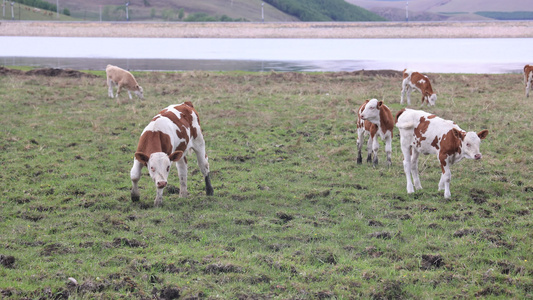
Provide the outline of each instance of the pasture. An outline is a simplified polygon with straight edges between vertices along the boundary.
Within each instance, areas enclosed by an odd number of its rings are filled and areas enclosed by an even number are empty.
[[[437,189],[441,169],[435,156],[421,156],[419,165],[423,190],[407,195],[397,127],[392,142],[392,167],[387,169],[383,144],[380,140],[379,165],[356,164],[356,121],[354,112],[365,99],[383,99],[395,114],[400,108],[401,74],[394,72],[311,73],[176,72],[133,72],[144,91],[145,100],[121,98],[121,105],[108,97],[103,70],[82,78],[32,75],[0,75],[0,164],[3,170],[0,174],[0,293],[4,298],[107,299],[176,299],[351,299],[355,298],[412,299],[495,297],[522,299],[533,297],[533,223],[531,214],[533,202],[533,100],[526,98],[522,75],[428,74],[438,97],[435,107],[426,110],[456,122],[464,130],[490,132],[481,145],[482,161],[464,160],[452,167],[451,199],[446,200]],[[188,198],[178,198],[178,172],[172,167],[161,208],[154,208],[155,187],[145,167],[140,181],[141,201],[134,203],[130,200],[130,170],[140,133],[153,116],[168,105],[191,100],[199,114],[209,159],[214,196],[205,196],[204,183],[194,155],[189,155]],[[420,94],[414,91],[411,108],[419,108]]]

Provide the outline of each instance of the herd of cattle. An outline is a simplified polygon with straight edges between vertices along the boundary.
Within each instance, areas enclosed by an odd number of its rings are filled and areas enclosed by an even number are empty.
[[[437,190],[444,190],[444,198],[450,198],[451,165],[458,162],[464,158],[478,160],[482,158],[479,148],[482,139],[487,138],[488,130],[477,132],[466,132],[452,121],[443,119],[424,111],[404,108],[397,112],[394,120],[391,110],[381,101],[371,99],[362,104],[357,112],[357,144],[358,152],[357,163],[362,164],[361,152],[365,137],[369,135],[367,145],[367,162],[372,162],[375,167],[378,163],[378,153],[379,145],[376,134],[380,136],[385,143],[385,150],[387,158],[387,165],[391,167],[392,138],[394,124],[399,129],[401,150],[404,158],[403,164],[407,182],[407,192],[412,193],[417,189],[421,189],[418,168],[418,159],[420,154],[436,154],[441,166],[442,173]],[[140,197],[138,184],[143,166],[148,168],[150,176],[155,183],[157,190],[154,206],[161,206],[163,190],[166,186],[171,163],[176,161],[180,183],[180,197],[187,197],[187,162],[186,155],[191,149],[196,153],[198,164],[205,180],[206,195],[214,195],[214,190],[210,181],[208,160],[198,114],[190,101],[181,104],[171,105],[159,112],[144,129],[141,135],[130,174],[133,186],[131,192],[132,201],[138,201]],[[422,104],[427,103],[428,107],[435,105],[437,97],[432,88],[428,77],[417,72],[404,69],[400,104],[404,104],[404,95],[407,94],[407,104],[411,105],[410,96],[414,88],[422,93]],[[127,89],[130,100],[132,90],[138,97],[143,98],[143,90],[131,73],[116,66],[108,65],[106,71],[109,97],[114,98],[113,85],[118,85],[117,98],[122,88]],[[533,81],[533,66],[527,64],[524,68],[524,79],[526,86],[526,97],[528,97]]]

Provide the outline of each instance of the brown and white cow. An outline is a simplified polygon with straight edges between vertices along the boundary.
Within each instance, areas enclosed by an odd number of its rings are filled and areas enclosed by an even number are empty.
[[[483,130],[477,133],[463,131],[458,125],[451,121],[442,119],[432,114],[419,110],[403,109],[396,114],[396,126],[399,128],[401,149],[404,157],[403,165],[405,174],[407,179],[407,193],[413,193],[415,188],[422,189],[420,182],[418,168],[418,160],[419,154],[436,154],[441,166],[442,174],[439,183],[438,190],[444,190],[444,197],[449,199],[451,195],[449,186],[451,179],[450,167],[464,158],[478,160],[482,158],[479,148],[482,139],[486,138],[488,134],[488,130]]]
[[[134,163],[130,173],[133,186],[131,192],[132,201],[138,201],[140,197],[138,184],[143,166],[147,166],[150,176],[155,183],[157,190],[154,206],[161,206],[163,190],[167,184],[167,180],[170,169],[171,162],[176,162],[180,183],[180,197],[188,196],[187,187],[187,161],[185,155],[192,149],[196,154],[199,167],[205,179],[206,195],[213,195],[214,191],[210,181],[208,158],[205,149],[205,143],[200,126],[199,117],[191,102],[186,102],[182,104],[171,105],[159,112],[145,128],[141,135],[135,155]]]
[[[424,105],[425,100],[428,106],[434,106],[438,96],[434,93],[429,79],[427,76],[411,70],[405,69],[403,72],[403,76],[401,96],[401,104],[405,103],[404,102],[404,96],[407,92],[407,104],[410,105],[412,100],[410,98],[413,88],[417,89],[418,91],[422,93],[422,100],[421,104]]]
[[[365,136],[369,134],[370,136],[367,145],[367,162],[372,161],[372,153],[374,157],[373,163],[374,167],[378,164],[378,153],[379,145],[376,134],[377,136],[378,134],[385,143],[385,149],[387,157],[387,165],[391,167],[391,153],[392,149],[391,145],[392,141],[394,122],[392,114],[390,110],[383,102],[376,99],[371,99],[362,104],[358,111],[357,131],[358,135],[357,141],[358,153],[357,163],[362,164],[362,156],[361,151]]]
[[[529,93],[533,82],[533,65],[526,64],[524,67],[524,83],[526,86],[526,97],[529,97]]]

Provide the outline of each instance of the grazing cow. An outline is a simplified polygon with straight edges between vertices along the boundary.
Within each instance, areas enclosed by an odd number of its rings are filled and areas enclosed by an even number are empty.
[[[415,71],[405,69],[403,73],[402,89],[401,94],[401,104],[405,103],[404,102],[404,96],[407,92],[407,104],[410,105],[412,100],[410,98],[413,88],[417,89],[418,91],[422,93],[422,100],[421,104],[424,105],[424,102],[427,101],[427,106],[434,106],[437,99],[437,95],[433,91],[429,78],[425,75],[423,75]]]
[[[529,97],[529,93],[533,82],[533,65],[526,64],[524,67],[524,82],[526,86],[526,97]]]
[[[438,190],[444,190],[444,197],[449,199],[451,195],[449,186],[451,179],[450,167],[464,158],[479,160],[482,156],[479,150],[481,140],[485,138],[488,134],[488,130],[483,130],[477,133],[463,131],[458,125],[451,121],[442,119],[432,114],[419,110],[403,109],[396,114],[396,126],[399,128],[401,149],[404,157],[404,170],[407,180],[407,193],[414,193],[414,188],[421,189],[418,168],[418,158],[420,153],[425,154],[436,154],[441,166],[442,174],[439,183]]]
[[[213,195],[214,191],[210,181],[208,158],[205,149],[205,143],[200,126],[199,117],[191,102],[186,102],[182,104],[170,105],[155,116],[142,132],[135,155],[134,163],[130,173],[133,186],[131,192],[132,201],[138,201],[140,197],[138,184],[143,166],[147,166],[150,176],[155,183],[157,190],[154,206],[161,206],[163,190],[166,185],[172,160],[176,162],[180,183],[180,197],[188,196],[187,187],[187,161],[185,156],[191,149],[195,151],[199,167],[205,179],[206,195]]]
[[[359,109],[358,113],[357,130],[358,136],[357,140],[358,154],[357,163],[362,164],[362,158],[361,151],[364,140],[364,136],[370,134],[370,135],[367,145],[367,162],[372,161],[372,154],[374,155],[373,166],[377,166],[378,162],[378,153],[379,145],[376,134],[378,134],[385,143],[385,149],[387,156],[387,166],[391,166],[391,147],[394,123],[392,114],[390,110],[383,102],[376,99],[372,99],[366,101]]]
[[[117,102],[119,94],[124,87],[127,91],[130,99],[132,99],[131,92],[129,91],[133,91],[139,98],[143,99],[143,87],[139,86],[133,75],[128,71],[116,66],[111,65],[107,65],[106,70],[107,81],[108,89],[108,96],[113,99],[113,85],[118,85],[117,94],[116,92]]]

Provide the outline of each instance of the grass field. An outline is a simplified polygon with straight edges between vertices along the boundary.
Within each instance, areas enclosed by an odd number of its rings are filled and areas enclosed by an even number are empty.
[[[533,200],[533,130],[533,100],[525,98],[522,75],[429,74],[439,98],[436,106],[427,110],[458,123],[465,130],[489,129],[489,136],[481,143],[482,161],[465,160],[452,167],[451,199],[445,200],[437,188],[441,170],[434,156],[420,157],[422,191],[407,195],[397,128],[393,141],[392,168],[386,168],[382,143],[378,168],[368,164],[356,165],[356,128],[354,110],[367,98],[383,99],[395,114],[400,108],[400,77],[354,73],[252,73],[232,72],[134,73],[145,92],[145,100],[129,100],[124,92],[120,103],[108,98],[104,72],[93,72],[94,77],[69,77],[26,75],[0,75],[0,161],[3,171],[0,175],[0,293],[4,298],[143,299],[215,299],[349,299],[358,298],[393,299],[470,298],[480,297],[525,299],[533,297],[533,226],[531,215]],[[199,112],[206,141],[215,196],[207,197],[194,155],[189,155],[189,198],[178,198],[178,172],[172,169],[161,209],[153,207],[155,188],[144,168],[140,202],[131,202],[129,173],[140,133],[151,118],[167,105],[191,100]]]

